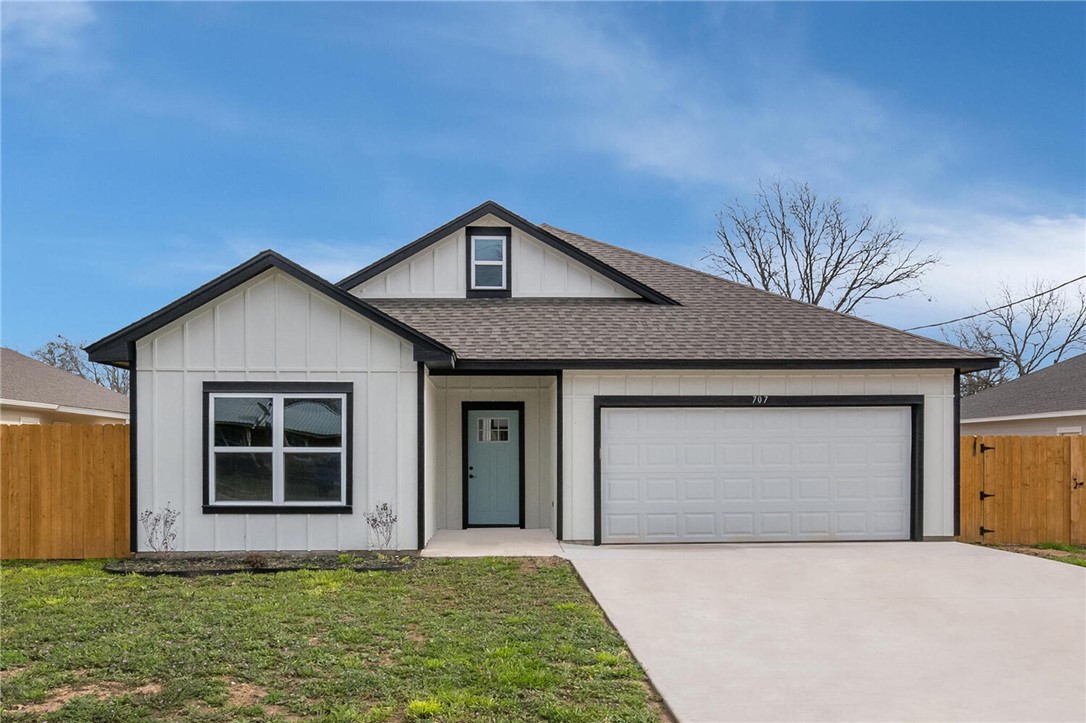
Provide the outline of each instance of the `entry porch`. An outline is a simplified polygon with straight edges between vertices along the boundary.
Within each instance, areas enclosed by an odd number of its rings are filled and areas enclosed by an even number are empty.
[[[422,387],[424,474],[420,492],[425,548],[440,543],[489,548],[484,554],[502,554],[501,549],[518,549],[524,539],[556,541],[557,527],[558,450],[560,386],[556,373],[472,375],[426,371]],[[500,530],[546,532],[528,537],[497,534]],[[444,533],[454,531],[483,532],[458,538]]]

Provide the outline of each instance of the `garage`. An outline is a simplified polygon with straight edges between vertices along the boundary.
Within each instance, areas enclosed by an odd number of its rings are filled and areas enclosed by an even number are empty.
[[[920,539],[918,465],[919,436],[917,406],[912,399],[849,400],[744,398],[728,407],[711,399],[673,401],[653,400],[652,405],[617,399],[598,400],[597,543],[857,541]]]

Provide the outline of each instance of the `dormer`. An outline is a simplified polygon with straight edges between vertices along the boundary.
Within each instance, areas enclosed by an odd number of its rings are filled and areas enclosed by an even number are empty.
[[[605,298],[642,299],[657,303],[674,303],[668,298],[536,225],[492,202],[487,202],[398,250],[339,283],[340,287],[361,298],[446,298],[450,299],[523,298]]]

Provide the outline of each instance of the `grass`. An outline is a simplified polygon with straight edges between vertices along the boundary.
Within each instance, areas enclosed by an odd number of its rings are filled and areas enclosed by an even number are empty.
[[[1045,542],[1031,545],[1021,544],[998,544],[990,546],[1007,551],[1040,557],[1078,566],[1086,567],[1086,545],[1072,545],[1049,542]]]
[[[1071,564],[1086,567],[1086,545],[1070,545],[1058,543],[1041,543],[1032,547],[1036,549],[1069,553],[1066,555],[1051,555],[1050,558]]]
[[[5,563],[1,572],[3,616],[0,632],[0,715],[4,720],[129,721],[176,719],[207,721],[312,719],[330,721],[492,720],[497,721],[657,721],[662,715],[644,674],[566,561],[485,558],[472,560],[425,560],[406,572],[307,571],[194,578],[119,576],[102,573],[100,563]]]

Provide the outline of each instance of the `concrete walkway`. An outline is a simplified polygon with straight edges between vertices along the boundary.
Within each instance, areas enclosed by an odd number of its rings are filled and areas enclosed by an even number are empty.
[[[465,530],[440,530],[436,532],[422,552],[423,557],[471,557],[494,556],[523,557],[528,556],[563,556],[562,547],[548,529],[525,530],[513,528],[474,528]]]
[[[692,722],[762,721],[1086,721],[1086,568],[953,542],[597,547],[564,545],[563,554],[571,560],[677,717]]]

